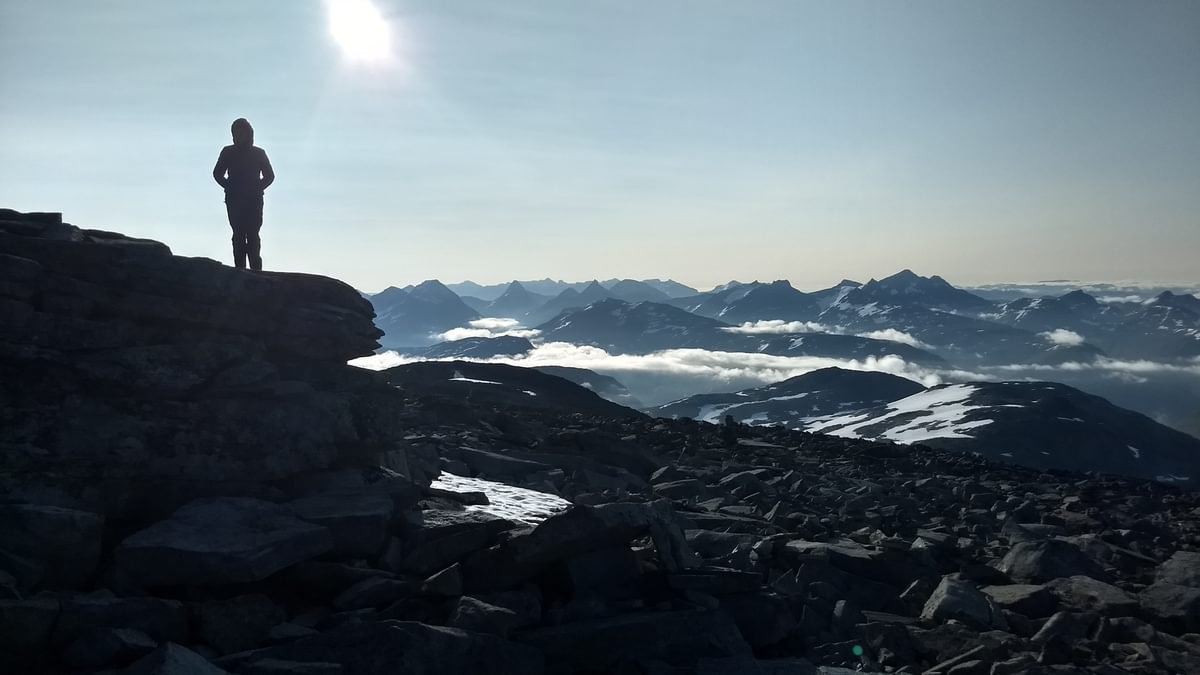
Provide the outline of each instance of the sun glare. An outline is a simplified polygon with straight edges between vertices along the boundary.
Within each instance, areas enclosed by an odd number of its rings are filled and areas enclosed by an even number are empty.
[[[328,0],[329,21],[330,33],[347,60],[360,63],[380,63],[389,60],[392,54],[391,35],[390,26],[377,6],[369,0]]]

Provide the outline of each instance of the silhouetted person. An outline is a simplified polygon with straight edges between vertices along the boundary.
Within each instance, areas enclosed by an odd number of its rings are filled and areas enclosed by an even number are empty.
[[[225,189],[225,200],[229,222],[233,232],[232,243],[236,268],[245,268],[248,257],[251,270],[262,270],[260,230],[263,216],[263,192],[276,179],[265,150],[253,145],[253,128],[245,118],[239,118],[231,124],[233,144],[223,147],[213,171],[214,180]]]

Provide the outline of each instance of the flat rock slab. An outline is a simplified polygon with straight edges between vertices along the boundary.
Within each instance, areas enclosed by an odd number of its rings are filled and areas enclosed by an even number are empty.
[[[240,672],[244,663],[265,658],[287,661],[312,662],[341,665],[346,675],[504,675],[511,673],[538,675],[543,672],[543,662],[536,650],[489,635],[407,621],[384,621],[351,625],[293,642],[232,656],[218,662],[228,669]]]
[[[214,665],[198,654],[177,644],[167,643],[136,662],[127,669],[120,671],[120,675],[229,675],[226,671]]]
[[[1024,584],[986,586],[982,589],[1000,608],[1012,611],[1031,618],[1044,618],[1050,616],[1057,609],[1057,602],[1055,597],[1045,586]]]
[[[1079,575],[1086,576],[1105,582],[1108,577],[1095,562],[1088,558],[1078,546],[1065,541],[1052,539],[1043,541],[1029,542],[1021,542],[1014,545],[1002,560],[999,569],[1015,580],[1026,583],[1045,583],[1054,579]]]
[[[1156,582],[1200,588],[1200,552],[1186,551],[1178,551],[1160,566],[1156,574]]]
[[[583,668],[604,669],[626,659],[643,662],[658,660],[675,666],[688,666],[705,657],[751,656],[751,650],[731,617],[722,611],[686,611],[648,612],[566,624],[533,630],[519,636],[519,641],[541,649],[549,664],[570,664]]]
[[[33,563],[40,574],[29,575],[15,569],[9,571],[19,584],[26,589],[40,583],[54,589],[83,587],[90,578],[100,560],[103,517],[94,513],[52,506],[29,504],[0,504],[0,541],[9,554],[15,554]],[[0,560],[0,570],[5,566]]]
[[[1062,607],[1077,611],[1094,611],[1110,617],[1133,615],[1139,607],[1138,599],[1119,588],[1086,576],[1077,576],[1052,580],[1046,586],[1059,600]]]
[[[230,584],[258,581],[282,569],[331,550],[333,539],[328,529],[299,519],[290,509],[273,503],[247,498],[213,498],[195,501],[177,510],[171,517],[129,537],[116,548],[115,557],[119,567],[133,579],[146,586]]]
[[[334,550],[339,556],[368,558],[378,555],[387,541],[388,527],[394,511],[394,502],[389,496],[374,494],[330,493],[301,498],[288,504],[301,519],[329,529],[334,539]]]
[[[950,575],[944,577],[926,602],[920,618],[926,621],[943,621],[954,619],[981,630],[986,630],[996,622],[992,604],[987,595],[977,589],[975,585],[969,581]]]

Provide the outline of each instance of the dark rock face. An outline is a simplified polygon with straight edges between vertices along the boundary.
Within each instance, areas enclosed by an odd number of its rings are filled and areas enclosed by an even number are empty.
[[[104,518],[96,514],[78,510],[28,504],[0,504],[0,540],[3,544],[3,557],[8,559],[8,565],[0,558],[0,569],[12,567],[14,585],[25,590],[41,584],[59,588],[81,588],[89,581],[99,561],[101,550],[101,537]],[[16,559],[24,562],[15,565]]]
[[[399,396],[369,374],[344,365],[349,358],[371,354],[381,333],[372,323],[372,306],[349,286],[334,280],[305,274],[251,273],[226,267],[212,260],[173,256],[164,244],[69,226],[56,214],[23,214],[0,209],[0,483],[0,493],[41,500],[57,494],[52,502],[125,518],[164,514],[194,497],[215,494],[263,495],[261,483],[332,465],[350,454],[362,456],[390,451],[399,434],[394,422]]]
[[[213,498],[194,502],[178,510],[168,519],[139,532],[124,540],[116,549],[115,558],[121,570],[147,586],[230,584],[254,582],[295,563],[317,556],[333,548],[333,538],[327,528],[302,521],[289,509],[263,501],[243,498]]]
[[[267,658],[308,663],[314,662],[340,664],[345,675],[390,675],[397,673],[416,675],[504,675],[510,673],[527,673],[537,675],[543,672],[543,659],[535,649],[506,641],[494,636],[445,627],[398,621],[383,621],[351,625],[323,634],[233,657],[220,663],[238,673],[244,664]]]
[[[822,436],[773,428],[654,419],[606,403],[542,372],[528,376],[540,395],[512,395],[526,372],[430,370],[391,387],[372,374],[346,374],[341,348],[306,357],[259,357],[247,335],[251,357],[278,369],[268,390],[204,385],[185,394],[146,386],[159,370],[138,361],[117,381],[83,374],[93,352],[57,349],[47,382],[34,378],[37,335],[21,333],[21,342],[4,341],[0,390],[5,458],[36,469],[0,496],[0,672],[156,675],[317,675],[551,673],[556,675],[897,672],[972,674],[1126,672],[1169,675],[1200,672],[1200,597],[1192,564],[1200,543],[1200,495],[1175,485],[1006,465],[943,449]],[[125,417],[192,435],[201,418],[168,412],[205,400],[238,412],[247,400],[278,408],[294,397],[305,411],[318,399],[344,406],[352,433],[338,437],[314,413],[304,424],[246,417],[211,446],[149,446],[105,454],[106,430],[89,456],[99,486],[117,476],[138,477],[130,499],[114,502],[111,490],[68,490],[72,455],[55,435],[25,437],[7,423],[68,390],[81,401],[121,408]],[[173,265],[161,246],[77,231],[43,215],[14,220],[0,237],[119,251]],[[200,500],[170,477],[195,468],[190,482],[225,488]],[[460,476],[470,495],[426,484],[441,467]],[[129,509],[169,494],[177,510]],[[11,262],[2,273],[28,277],[40,262]],[[29,311],[59,316],[58,304],[36,300]],[[135,335],[156,329],[155,319],[130,319]],[[101,317],[121,306],[118,293],[96,307]],[[489,396],[497,384],[506,377],[514,391]],[[232,481],[255,489],[230,495]]]

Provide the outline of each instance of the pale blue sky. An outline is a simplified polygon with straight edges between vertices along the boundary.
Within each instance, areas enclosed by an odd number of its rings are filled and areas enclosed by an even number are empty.
[[[603,2],[375,0],[391,24],[395,63],[384,67],[350,63],[330,36],[322,0],[237,1],[2,0],[0,18],[0,207],[60,211],[74,224],[156,238],[180,253],[230,260],[221,191],[208,175],[234,117],[249,117],[279,176],[267,195],[264,255],[267,268],[328,273],[369,291],[433,278],[495,282],[515,278],[672,277],[700,287],[738,279],[789,278],[802,289],[889,274],[905,266],[961,284],[1054,278],[1196,281],[1200,268],[1200,2],[1010,1],[993,2],[609,0]]]

